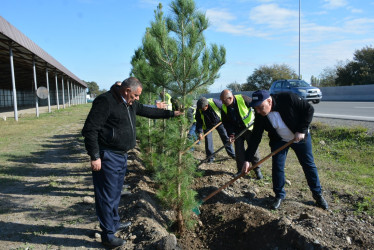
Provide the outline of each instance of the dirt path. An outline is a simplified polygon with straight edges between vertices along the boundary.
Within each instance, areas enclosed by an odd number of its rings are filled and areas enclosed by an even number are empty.
[[[0,191],[0,249],[57,249],[62,248],[66,249],[85,248],[101,248],[101,244],[97,242],[94,236],[97,223],[93,203],[84,202],[84,196],[92,196],[92,189],[90,172],[88,171],[87,158],[82,147],[82,143],[78,141],[80,128],[75,125],[59,129],[62,132],[43,142],[43,151],[35,152],[29,157],[14,157],[9,164],[10,168],[2,171],[13,171],[9,174],[16,176],[19,181],[8,181],[7,186]]]

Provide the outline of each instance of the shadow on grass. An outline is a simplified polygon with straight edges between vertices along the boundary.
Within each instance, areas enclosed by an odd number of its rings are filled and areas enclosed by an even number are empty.
[[[66,227],[62,225],[55,226],[39,225],[31,225],[20,223],[10,222],[6,222],[0,221],[1,235],[2,235],[1,239],[4,243],[8,241],[11,242],[15,242],[19,241],[20,246],[23,244],[28,245],[32,250],[34,244],[56,245],[60,247],[85,247],[97,249],[102,249],[103,248],[100,242],[92,242],[87,240],[70,238],[69,235],[76,236],[78,235],[83,236],[85,235],[90,238],[94,237],[95,230],[84,229],[77,227]]]

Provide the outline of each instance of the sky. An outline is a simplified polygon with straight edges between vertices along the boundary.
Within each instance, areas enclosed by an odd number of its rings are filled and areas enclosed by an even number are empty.
[[[226,49],[226,63],[219,72],[220,76],[209,88],[210,92],[217,93],[223,90],[230,83],[245,83],[247,78],[258,68],[265,65],[284,64],[288,65],[308,83],[312,75],[317,77],[327,68],[353,59],[354,52],[367,46],[374,46],[374,0],[316,0],[312,1],[300,0],[300,37],[299,33],[299,0],[195,0],[196,7],[208,17],[210,25],[204,34],[208,45],[212,44],[223,45]],[[131,70],[131,59],[136,49],[140,47],[146,29],[154,19],[154,10],[161,1],[165,15],[170,16],[170,0],[46,0],[0,0],[0,15],[82,80],[87,81],[95,81],[101,89],[109,89],[115,81],[127,79]]]

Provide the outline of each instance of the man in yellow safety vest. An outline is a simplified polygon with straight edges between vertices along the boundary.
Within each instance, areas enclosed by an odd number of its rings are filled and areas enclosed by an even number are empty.
[[[252,135],[253,125],[248,128],[247,126],[254,120],[254,114],[253,110],[250,106],[251,101],[252,101],[250,97],[243,95],[233,95],[231,91],[226,89],[221,92],[220,98],[223,104],[222,107],[222,121],[226,129],[231,141],[235,143],[235,149],[237,168],[237,174],[241,174],[242,167],[245,160],[245,147],[244,142],[246,142],[248,147]],[[258,180],[264,178],[259,167],[255,168],[254,171]],[[256,152],[252,160],[251,164],[256,164],[260,159],[260,155],[257,149]],[[247,128],[247,129],[243,135],[242,135],[234,141],[235,136]]]

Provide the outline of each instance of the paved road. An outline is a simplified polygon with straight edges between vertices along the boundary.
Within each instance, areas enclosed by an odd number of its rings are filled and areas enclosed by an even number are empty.
[[[315,111],[314,116],[317,117],[332,118],[352,120],[359,121],[367,121],[374,122],[374,102],[331,102],[323,101],[318,104],[313,104]]]

